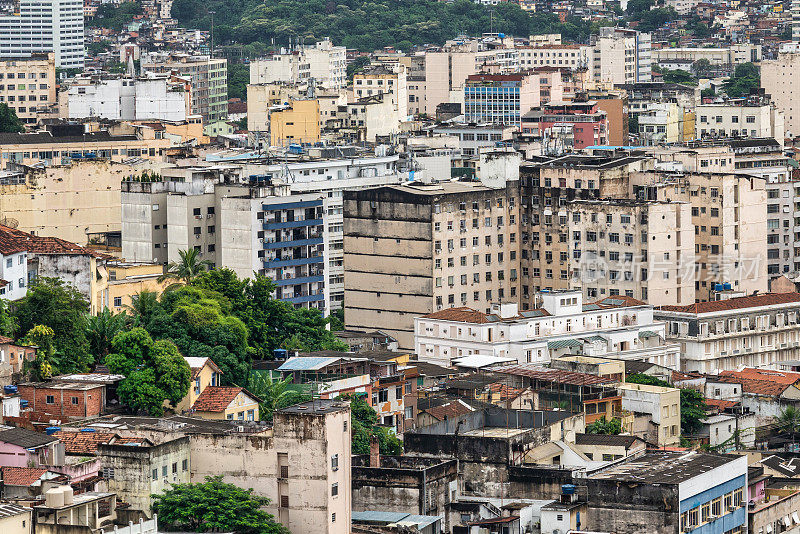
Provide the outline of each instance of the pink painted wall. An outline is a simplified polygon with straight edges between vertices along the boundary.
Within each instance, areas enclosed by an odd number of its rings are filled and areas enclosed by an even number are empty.
[[[35,466],[36,461],[36,456],[25,449],[16,445],[0,442],[0,466],[23,467]]]

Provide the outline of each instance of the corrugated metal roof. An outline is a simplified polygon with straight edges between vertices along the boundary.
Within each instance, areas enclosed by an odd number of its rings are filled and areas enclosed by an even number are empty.
[[[589,374],[545,368],[534,364],[519,364],[492,368],[493,372],[523,376],[539,380],[580,386],[589,385],[610,384],[615,382],[608,378]]]
[[[638,337],[641,338],[658,337],[662,337],[657,333],[652,331],[644,330],[646,331],[641,331],[638,333]]]
[[[563,340],[550,341],[547,345],[547,349],[555,349],[571,347],[581,347],[582,343],[575,339],[561,339]]]
[[[277,370],[280,371],[312,371],[321,369],[336,362],[342,358],[335,357],[315,357],[292,357],[282,364]]]

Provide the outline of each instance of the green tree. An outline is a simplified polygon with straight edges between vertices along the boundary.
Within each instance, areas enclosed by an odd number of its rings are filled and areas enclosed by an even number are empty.
[[[187,284],[195,277],[202,272],[209,269],[213,264],[208,260],[201,260],[197,249],[191,248],[187,250],[178,250],[179,262],[169,262],[167,266],[167,271],[159,279],[160,282],[170,279]]]
[[[313,396],[291,388],[292,378],[288,377],[284,379],[271,379],[267,373],[257,372],[251,372],[248,381],[247,389],[262,400],[259,406],[259,410],[262,420],[272,421],[274,411],[296,404],[311,400]]]
[[[54,341],[54,332],[52,328],[44,325],[35,325],[25,336],[20,343],[25,346],[37,346],[36,357],[31,368],[31,372],[33,380],[45,380],[52,377],[55,354]]]
[[[142,7],[138,2],[132,1],[123,2],[116,6],[110,3],[101,5],[97,11],[95,17],[86,21],[87,27],[106,28],[119,32],[126,26],[133,21],[136,16],[142,14]]]
[[[24,131],[24,126],[17,116],[14,110],[4,103],[0,103],[0,133],[16,133]]]
[[[783,410],[782,410],[776,420],[777,427],[784,432],[791,435],[793,440],[800,431],[800,410],[793,406],[788,406]]]
[[[696,85],[696,81],[693,75],[686,71],[679,69],[672,70],[668,69],[663,69],[662,72],[664,82],[671,83],[676,83],[688,85]]]
[[[749,95],[751,91],[760,87],[760,76],[758,67],[751,63],[744,63],[737,66],[732,77],[727,79],[723,84],[726,94],[732,98],[740,98]]]
[[[176,484],[162,494],[153,495],[153,511],[158,514],[159,527],[167,530],[197,532],[232,532],[236,534],[288,534],[288,530],[262,509],[271,502],[266,498],[254,495],[252,489],[243,489],[231,484],[224,483],[221,476],[207,477],[203,483],[185,484]]]
[[[240,63],[233,63],[229,62],[227,68],[228,98],[238,98],[243,101],[247,101],[247,86],[249,83],[249,65]],[[219,35],[215,32],[215,38]]]
[[[712,66],[709,60],[705,58],[701,58],[692,64],[692,69],[697,76],[702,78],[705,75],[711,70]]]
[[[86,322],[86,335],[91,353],[98,361],[103,361],[110,351],[112,341],[117,334],[124,330],[125,326],[125,314],[113,314],[108,308],[104,308],[102,312],[94,316],[88,316]]]
[[[89,351],[89,345],[86,335],[86,322],[89,309],[89,302],[75,287],[55,278],[39,277],[31,284],[26,295],[14,304],[19,331],[27,332],[37,325],[43,325],[52,329],[54,333],[53,343],[54,347],[54,355],[58,355],[58,365],[54,366],[53,373],[88,372],[94,360]]]
[[[342,398],[350,400],[351,412],[352,453],[362,455],[370,453],[370,442],[374,435],[378,440],[381,454],[394,456],[402,454],[402,443],[393,432],[386,428],[378,426],[378,417],[376,412],[367,402],[357,395],[343,395]]]
[[[11,311],[8,300],[4,299],[0,299],[0,335],[10,337],[14,336],[18,329],[17,319]]]
[[[597,434],[616,435],[621,433],[622,429],[621,419],[616,418],[612,418],[609,422],[604,415],[603,417],[586,426],[586,434]]]
[[[184,398],[190,387],[191,370],[173,342],[166,340],[154,341],[143,328],[136,328],[130,331],[117,334],[112,343],[113,352],[106,357],[106,364],[112,373],[124,374],[126,377],[120,384],[117,391],[122,403],[134,412],[158,416],[163,415],[165,400],[174,406]]]
[[[699,391],[692,389],[686,388],[680,389],[681,409],[681,432],[685,435],[692,435],[697,433],[702,427],[702,421],[706,416],[707,405],[703,396]],[[625,382],[636,383],[665,387],[672,387],[669,383],[651,376],[639,373],[628,375]]]
[[[701,98],[713,98],[716,96],[716,92],[713,88],[709,87],[702,90],[701,91]]]
[[[158,298],[158,294],[154,291],[143,290],[131,296],[131,304],[125,306],[126,310],[133,318],[133,322],[134,326],[145,326],[149,324],[153,317],[162,311]]]

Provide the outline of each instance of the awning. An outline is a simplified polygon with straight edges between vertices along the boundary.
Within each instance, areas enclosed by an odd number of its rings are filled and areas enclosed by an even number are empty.
[[[651,331],[641,331],[638,333],[638,337],[640,338],[661,337],[658,333]]]
[[[581,338],[589,342],[598,342],[596,341],[606,342],[606,339],[601,336],[597,335]]]
[[[789,515],[786,515],[782,520],[784,524],[785,527],[788,528],[792,525],[791,520]]]
[[[798,516],[798,512],[793,512],[792,515],[793,520],[795,524],[800,524],[800,516]]]
[[[551,350],[556,349],[572,347],[582,347],[582,343],[575,339],[565,339],[561,340],[551,341],[547,343],[547,348]]]

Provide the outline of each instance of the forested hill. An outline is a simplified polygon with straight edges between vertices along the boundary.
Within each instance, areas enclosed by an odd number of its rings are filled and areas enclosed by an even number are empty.
[[[272,45],[286,45],[290,39],[300,39],[309,43],[329,36],[335,44],[370,52],[388,45],[407,50],[413,45],[428,44],[440,44],[459,34],[478,35],[492,27],[495,32],[503,32],[517,36],[560,32],[568,40],[587,41],[591,30],[590,24],[578,18],[572,18],[563,23],[553,13],[540,13],[528,14],[513,3],[504,3],[490,8],[467,0],[458,0],[451,3],[431,0],[174,0],[172,15],[185,28],[210,29],[211,23],[210,11],[214,11],[215,41],[221,44],[227,43],[254,44],[259,48]],[[490,10],[495,12],[490,21]]]

